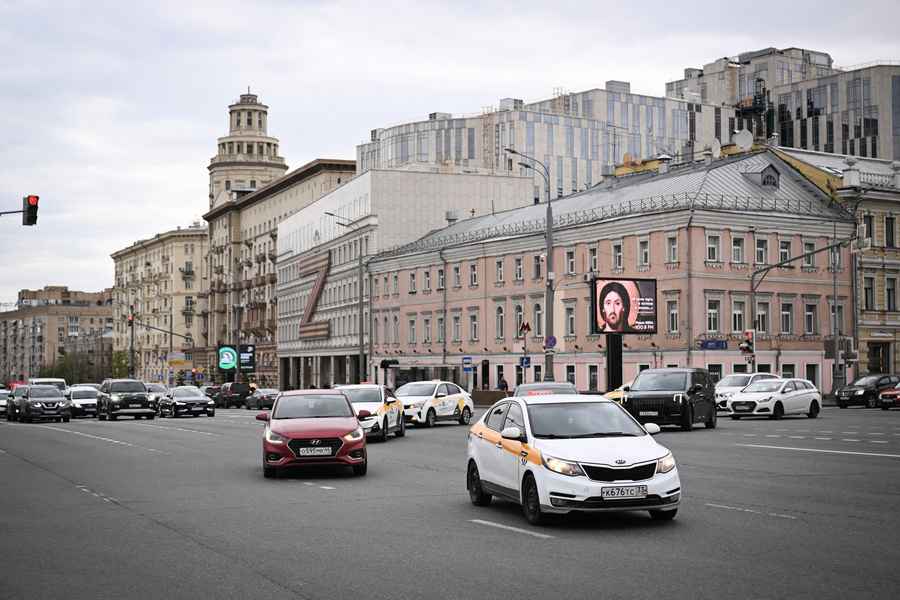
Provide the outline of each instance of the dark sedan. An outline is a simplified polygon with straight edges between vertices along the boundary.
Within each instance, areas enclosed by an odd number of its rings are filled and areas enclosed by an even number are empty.
[[[246,400],[245,407],[248,410],[252,408],[259,409],[271,409],[280,391],[276,389],[266,388],[261,388],[254,391]]]
[[[840,408],[855,405],[861,405],[871,409],[879,406],[879,397],[883,391],[893,388],[900,381],[900,377],[893,375],[868,375],[859,378],[850,384],[840,389],[837,394],[837,403]]]
[[[71,417],[70,404],[58,388],[51,385],[30,385],[22,399],[20,406],[19,420],[23,422],[30,422],[40,420],[51,420],[59,422],[69,422]]]
[[[205,415],[209,417],[215,417],[215,403],[198,388],[194,386],[179,386],[172,389],[169,394],[161,398],[159,407],[160,415],[175,418],[182,416],[194,416]]]

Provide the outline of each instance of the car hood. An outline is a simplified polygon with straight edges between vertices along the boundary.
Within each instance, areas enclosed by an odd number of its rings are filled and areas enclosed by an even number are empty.
[[[211,400],[204,396],[193,396],[189,397],[182,397],[174,398],[175,402],[191,403],[189,404],[198,403],[207,403]]]
[[[404,405],[416,403],[414,402],[418,401],[425,401],[429,400],[433,397],[425,394],[421,396],[398,396],[398,398]]]
[[[325,418],[281,419],[274,419],[270,421],[270,428],[273,432],[290,437],[339,437],[359,427],[358,420],[354,417],[327,417]]]
[[[353,403],[354,410],[358,412],[362,410],[368,410],[372,415],[376,414],[382,405],[382,402],[361,402],[359,403]]]
[[[734,394],[741,391],[745,386],[723,386],[721,387],[715,387],[715,394]]]
[[[627,392],[627,397],[636,399],[645,398],[667,397],[671,397],[677,394],[687,395],[685,390],[661,390],[659,391],[631,391]]]
[[[535,439],[534,444],[543,454],[566,460],[615,466],[617,460],[625,460],[628,465],[658,459],[666,455],[669,450],[659,444],[649,435],[635,437],[563,439],[559,440],[551,439]]]
[[[750,393],[742,393],[736,394],[731,397],[731,402],[752,401],[761,401],[773,398],[779,393],[777,392],[754,392]]]

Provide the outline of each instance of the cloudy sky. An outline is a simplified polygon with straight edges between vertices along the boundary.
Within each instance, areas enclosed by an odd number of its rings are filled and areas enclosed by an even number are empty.
[[[281,152],[292,168],[316,157],[355,158],[355,145],[366,139],[371,129],[423,118],[430,112],[475,113],[507,96],[533,100],[548,97],[558,86],[572,92],[602,86],[607,79],[628,80],[636,92],[662,96],[665,81],[680,78],[683,68],[755,48],[797,46],[830,52],[839,67],[880,59],[900,59],[900,2],[768,1],[717,6],[709,2],[500,2],[460,0],[452,3],[410,2],[228,1],[131,2],[0,0],[0,124],[7,141],[0,146],[0,210],[19,209],[24,193],[41,195],[39,225],[25,229],[18,215],[0,217],[0,302],[15,300],[17,290],[52,284],[93,291],[113,285],[113,264],[108,254],[141,238],[197,220],[207,209],[208,161],[215,152],[215,138],[227,132],[227,107],[249,85],[270,108],[269,133],[281,139]]]

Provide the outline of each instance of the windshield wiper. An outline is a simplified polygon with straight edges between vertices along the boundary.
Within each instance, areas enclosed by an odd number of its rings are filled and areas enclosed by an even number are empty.
[[[628,433],[619,431],[617,432],[596,432],[570,436],[572,438],[580,438],[603,437],[634,437],[640,434]]]
[[[573,436],[566,435],[548,434],[535,434],[535,437],[543,439],[571,439]]]

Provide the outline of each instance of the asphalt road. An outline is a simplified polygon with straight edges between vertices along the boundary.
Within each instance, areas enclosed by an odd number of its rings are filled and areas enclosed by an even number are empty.
[[[371,444],[368,476],[356,479],[350,472],[305,471],[278,480],[263,480],[260,465],[261,425],[250,412],[221,410],[215,418],[103,422],[86,420],[44,425],[0,422],[0,599],[201,598],[331,598],[894,598],[900,582],[898,501],[900,497],[900,411],[828,408],[816,419],[719,421],[718,430],[665,431],[656,437],[676,455],[684,488],[683,504],[674,523],[652,522],[646,513],[568,517],[541,528],[528,527],[516,505],[498,501],[485,509],[470,505],[465,488],[465,428],[457,425],[408,430],[406,438]]]

